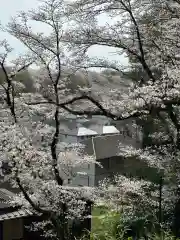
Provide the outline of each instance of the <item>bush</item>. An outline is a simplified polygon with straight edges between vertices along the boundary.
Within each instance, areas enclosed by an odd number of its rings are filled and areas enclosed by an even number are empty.
[[[162,231],[159,233],[154,223],[155,222],[150,222],[153,219],[149,219],[149,223],[148,221],[143,218],[139,218],[138,216],[131,222],[125,221],[125,219],[118,213],[110,210],[102,206],[101,207],[97,207],[93,209],[92,228],[92,230],[90,234],[90,240],[134,240],[132,239],[141,240],[174,240],[175,238],[171,233],[164,231]],[[132,229],[132,225],[139,233],[133,236]],[[81,240],[86,240],[87,238],[84,236],[85,237]],[[129,218],[127,217],[127,219],[131,219]]]

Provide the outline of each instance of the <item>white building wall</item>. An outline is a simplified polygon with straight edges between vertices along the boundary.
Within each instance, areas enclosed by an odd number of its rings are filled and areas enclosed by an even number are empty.
[[[65,134],[64,133],[60,135],[60,140],[61,142],[70,143],[77,143],[78,139],[77,141],[77,136],[73,135]]]
[[[85,167],[85,165],[75,169],[73,170],[78,173],[78,172],[82,172],[86,173],[85,175],[77,174],[73,179],[71,184],[75,186],[88,186],[93,187],[95,183],[95,164],[93,163],[89,164],[88,163]]]

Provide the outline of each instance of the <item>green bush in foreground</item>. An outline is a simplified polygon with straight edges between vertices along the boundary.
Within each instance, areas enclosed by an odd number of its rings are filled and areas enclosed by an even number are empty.
[[[172,235],[168,233],[165,233],[161,236],[152,234],[142,238],[136,238],[136,240],[175,240],[175,236],[174,238]],[[133,240],[133,238],[131,237],[125,238],[120,236],[117,238],[116,238],[113,236],[106,234],[105,235],[103,239],[102,236],[100,238],[98,235],[94,235],[94,234],[90,236],[90,240],[102,240],[100,239],[109,240]],[[177,238],[176,240],[178,240]]]
[[[112,211],[110,211],[106,208],[102,207],[98,207],[93,210],[92,226],[92,230],[90,234],[90,240],[134,240],[132,239],[141,240],[173,240],[176,238],[170,233],[162,230],[161,233],[157,233],[155,229],[151,229],[148,233],[148,231],[144,232],[138,237],[134,238],[126,233],[130,233],[127,225],[123,222],[121,217],[120,214]],[[143,229],[143,225],[142,222],[139,227]],[[88,238],[84,237],[84,238],[80,240],[85,240]],[[144,225],[146,225],[145,221]],[[153,226],[153,222],[151,225]]]

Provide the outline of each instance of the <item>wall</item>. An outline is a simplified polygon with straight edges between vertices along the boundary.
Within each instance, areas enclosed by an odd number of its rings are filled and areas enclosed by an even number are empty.
[[[18,240],[23,239],[23,220],[21,219],[15,219],[11,220],[7,220],[3,222],[3,240]]]
[[[134,158],[129,158],[125,159],[121,157],[117,156],[114,157],[98,160],[103,167],[104,168],[100,168],[97,164],[95,170],[95,185],[98,185],[100,180],[101,181],[105,178],[112,177],[117,174],[126,175],[124,176],[131,177],[139,177],[144,179],[147,180],[155,182],[159,179],[157,170],[155,168],[149,167],[146,163]]]
[[[78,168],[74,169],[75,172],[84,172],[87,174],[85,175],[78,175],[73,179],[72,184],[72,185],[77,186],[94,186],[95,180],[95,164],[93,163],[89,164],[83,164],[85,165]]]
[[[93,140],[96,157],[96,159],[102,159],[115,156],[118,156],[120,152],[120,144],[122,144],[128,146],[132,146],[135,148],[140,148],[141,146],[141,144],[134,139],[130,137],[121,135],[122,134],[108,134],[110,135],[105,135],[94,137]]]
[[[70,143],[77,143],[77,136],[75,135],[73,135],[61,133],[60,136],[60,140],[61,142]]]

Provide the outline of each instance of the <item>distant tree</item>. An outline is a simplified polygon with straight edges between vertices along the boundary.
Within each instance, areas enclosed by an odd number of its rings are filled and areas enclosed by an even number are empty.
[[[24,87],[25,88],[21,91],[32,92],[35,90],[33,85],[33,81],[28,71],[28,69],[26,69],[19,72],[18,72],[14,78],[14,81],[18,82],[23,83]],[[5,83],[6,79],[5,73],[4,72],[2,68],[0,68],[0,80],[1,84]],[[6,69],[8,73],[11,73],[12,72],[11,67],[7,67],[6,65]]]

